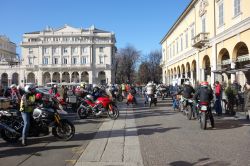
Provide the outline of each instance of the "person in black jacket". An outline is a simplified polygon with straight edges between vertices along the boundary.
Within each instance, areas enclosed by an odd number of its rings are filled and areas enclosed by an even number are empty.
[[[208,85],[208,82],[201,82],[200,86],[197,90],[193,98],[197,104],[199,100],[199,103],[203,102],[207,102],[209,106],[210,104],[213,99],[213,92],[212,88]],[[212,113],[211,107],[207,107],[210,108],[206,111],[209,111],[209,116],[211,123],[212,127],[214,127],[214,122],[212,121],[214,121]],[[194,106],[196,105],[195,103]]]
[[[184,84],[183,89],[181,91],[182,94],[185,99],[189,99],[192,98],[192,94],[196,93],[195,92],[194,88],[192,87],[190,81],[186,81]]]

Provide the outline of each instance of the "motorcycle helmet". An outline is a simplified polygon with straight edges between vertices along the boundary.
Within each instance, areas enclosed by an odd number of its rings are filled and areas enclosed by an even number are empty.
[[[33,85],[26,85],[24,89],[25,93],[30,94],[35,92],[36,87]]]
[[[41,93],[37,93],[35,96],[36,100],[41,100],[42,98],[42,94]]]
[[[186,81],[185,80],[184,85],[191,85],[191,82],[190,81]]]
[[[200,83],[201,87],[208,87],[208,83],[209,82],[205,81]]]

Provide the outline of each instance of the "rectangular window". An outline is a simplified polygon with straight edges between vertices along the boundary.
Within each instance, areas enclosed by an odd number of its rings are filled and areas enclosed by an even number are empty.
[[[175,56],[175,44],[173,42],[173,56]]]
[[[240,6],[240,0],[234,0],[234,16],[235,16],[239,15],[241,11]]]
[[[176,51],[178,55],[179,52],[179,47],[178,38],[176,41]]]
[[[44,54],[47,54],[48,52],[48,48],[44,48]]]
[[[104,64],[104,57],[103,56],[99,56],[99,64]]]
[[[45,57],[43,59],[43,64],[46,65],[48,64],[48,59],[49,58]]]
[[[67,58],[63,58],[63,64],[67,64]]]
[[[77,57],[73,57],[72,61],[73,59],[73,62],[71,63],[76,64],[77,64]]]
[[[99,47],[99,52],[103,52],[103,47]]]
[[[219,5],[219,26],[222,26],[224,23],[224,5],[225,4],[221,3]]]
[[[29,48],[29,54],[32,54],[33,52],[33,48]]]
[[[76,54],[78,53],[78,51],[77,47],[73,47],[72,50],[73,53]]]
[[[30,57],[28,58],[28,62],[30,65],[33,64],[33,59],[34,58]]]
[[[206,20],[204,16],[202,19],[202,32],[204,32],[205,34],[206,30]]]
[[[186,32],[186,48],[188,48],[188,32]]]
[[[82,57],[81,60],[81,64],[87,64],[87,57]]]
[[[66,54],[68,53],[68,49],[67,48],[63,48],[63,53]]]
[[[183,51],[183,38],[181,36],[181,51]]]
[[[54,64],[58,64],[58,58],[54,58]]]
[[[86,53],[87,52],[87,48],[86,47],[82,47],[82,53]]]

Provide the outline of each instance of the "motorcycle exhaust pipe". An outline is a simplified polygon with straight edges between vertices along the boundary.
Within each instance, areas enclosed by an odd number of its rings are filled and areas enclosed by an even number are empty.
[[[2,128],[8,130],[8,131],[17,135],[20,135],[20,133],[19,133],[15,130],[7,125],[2,123],[0,123],[0,128]]]

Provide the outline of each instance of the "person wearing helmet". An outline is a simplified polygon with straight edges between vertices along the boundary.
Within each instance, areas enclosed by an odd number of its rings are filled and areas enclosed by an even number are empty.
[[[35,99],[36,87],[33,85],[26,85],[24,89],[25,92],[21,98],[20,107],[20,111],[22,116],[23,122],[24,120],[24,125],[22,133],[22,145],[25,146],[27,145],[27,141],[26,139],[28,134],[30,123],[31,113],[33,112],[33,108],[35,103]]]
[[[185,80],[184,85],[181,91],[179,92],[183,94],[182,95],[185,99],[189,99],[192,98],[192,94],[196,93],[195,92],[194,88],[192,86],[190,81],[186,81]]]
[[[19,108],[19,104],[21,99],[21,96],[18,90],[16,85],[14,84],[13,83],[10,87],[10,96],[11,102],[13,106],[13,108],[19,109],[17,108]]]
[[[103,96],[101,95],[105,92],[100,88],[99,87],[99,86],[95,84],[93,84],[93,90],[92,95],[95,101],[98,97]]]
[[[193,98],[197,104],[199,100],[200,103],[203,102],[211,103],[211,102],[213,99],[213,91],[211,87],[209,86],[208,82],[204,81],[205,82],[201,82],[199,87],[195,93]],[[210,119],[212,125],[213,123],[212,124],[213,119],[213,116],[211,112],[210,113]],[[211,109],[207,111],[212,111]],[[212,127],[214,127],[213,125]]]

